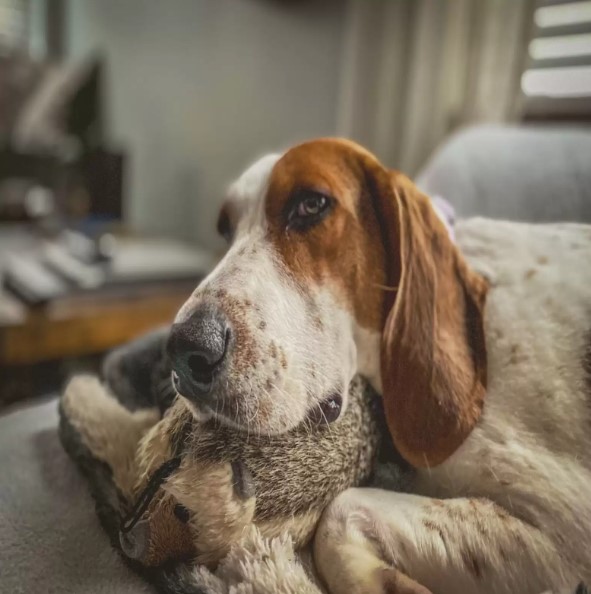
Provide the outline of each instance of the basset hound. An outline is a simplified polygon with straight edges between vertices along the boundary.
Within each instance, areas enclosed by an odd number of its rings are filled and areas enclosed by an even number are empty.
[[[388,170],[368,151],[347,140],[321,139],[296,146],[281,155],[269,155],[256,162],[230,188],[219,218],[219,231],[230,243],[225,257],[185,303],[174,322],[169,342],[175,387],[197,416],[217,415],[226,422],[255,433],[282,434],[311,416],[331,424],[347,406],[347,386],[356,372],[365,375],[382,395],[386,418],[394,445],[415,470],[410,494],[368,489],[345,490],[325,511],[313,541],[317,569],[330,593],[537,594],[591,580],[591,227],[571,224],[540,226],[479,220],[457,224],[455,243],[430,200],[402,173]]]

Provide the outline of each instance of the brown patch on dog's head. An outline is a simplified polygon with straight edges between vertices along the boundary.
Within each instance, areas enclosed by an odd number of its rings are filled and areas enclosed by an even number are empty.
[[[277,163],[272,172],[265,201],[266,219],[269,226],[269,237],[287,271],[305,292],[317,287],[329,288],[336,292],[341,302],[353,312],[358,323],[364,327],[379,330],[384,322],[382,309],[384,277],[384,248],[377,239],[379,226],[366,183],[363,159],[371,156],[360,147],[345,140],[322,139],[302,144],[289,150]],[[290,205],[308,193],[325,196],[330,202],[329,213],[321,222],[306,230],[290,229],[287,219]],[[315,323],[320,326],[322,322],[316,315]]]

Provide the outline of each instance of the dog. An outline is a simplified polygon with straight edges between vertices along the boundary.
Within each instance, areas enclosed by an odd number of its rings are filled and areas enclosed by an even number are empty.
[[[570,224],[539,226],[474,219],[456,226],[456,245],[430,200],[404,174],[386,169],[370,152],[348,140],[319,139],[258,160],[229,189],[217,226],[230,245],[225,256],[179,310],[168,341],[174,387],[197,418],[212,418],[256,434],[280,435],[318,413],[331,423],[347,408],[347,387],[356,372],[365,376],[382,396],[388,430],[398,451],[415,470],[410,494],[363,488],[346,490],[325,509],[314,539],[314,557],[319,573],[330,593],[536,593],[575,587],[580,580],[591,582],[591,437],[591,226]]]

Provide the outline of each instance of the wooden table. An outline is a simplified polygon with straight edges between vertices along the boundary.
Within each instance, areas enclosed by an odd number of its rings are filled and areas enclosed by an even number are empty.
[[[69,291],[43,305],[31,306],[20,300],[0,285],[0,405],[31,395],[35,391],[46,391],[56,383],[54,377],[67,375],[66,363],[102,353],[159,326],[171,323],[177,311],[215,262],[211,254],[188,245],[162,240],[123,239],[119,243],[118,254],[110,267],[108,282],[86,289]],[[46,248],[48,244],[21,233],[12,234],[0,233],[0,264],[8,261],[6,255],[10,248],[13,253],[36,253]]]
[[[171,283],[149,288],[128,289],[114,293],[94,294],[60,300],[39,308],[28,308],[16,303],[13,310],[18,313],[9,317],[0,318],[0,368],[15,365],[30,365],[46,361],[101,352],[125,342],[155,327],[171,322],[179,308],[195,287],[195,283]]]
[[[100,360],[99,355],[161,325],[170,324],[179,308],[195,287],[195,283],[169,283],[158,287],[131,289],[115,294],[87,295],[83,298],[56,301],[44,307],[28,309],[17,303],[12,306],[8,317],[6,302],[0,294],[0,302],[4,300],[3,314],[0,318],[0,408],[4,405],[59,389],[67,376],[74,370],[83,369],[97,371]]]

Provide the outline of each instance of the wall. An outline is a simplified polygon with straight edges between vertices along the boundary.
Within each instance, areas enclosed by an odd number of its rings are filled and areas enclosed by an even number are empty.
[[[137,230],[190,237],[209,247],[219,246],[214,224],[225,185],[257,156],[312,136],[335,134],[341,54],[346,4],[345,0],[70,0],[68,11],[68,54],[78,58],[98,49],[107,58],[108,72],[107,98],[112,139],[128,148],[131,156],[126,220]]]

